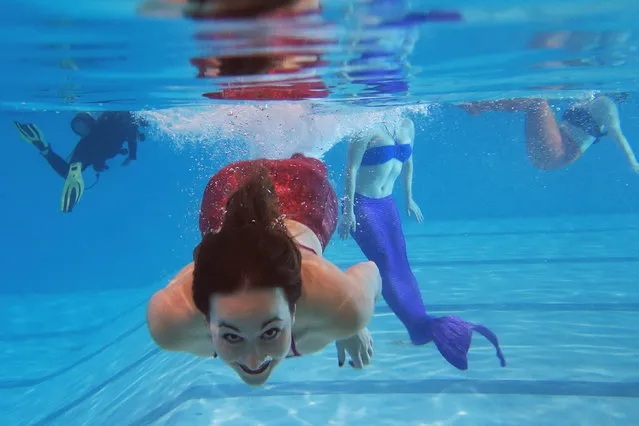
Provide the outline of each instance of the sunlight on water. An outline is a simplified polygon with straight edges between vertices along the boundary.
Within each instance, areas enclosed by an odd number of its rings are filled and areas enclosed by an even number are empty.
[[[411,106],[377,109],[351,108],[341,108],[322,106],[308,102],[281,102],[271,104],[216,105],[204,108],[178,108],[156,111],[148,111],[140,114],[150,123],[151,132],[160,138],[168,138],[179,150],[188,144],[199,143],[218,146],[219,151],[225,151],[229,155],[238,150],[237,143],[231,144],[229,142],[245,141],[248,157],[285,158],[296,152],[319,158],[345,137],[372,128],[381,122],[398,123],[401,116],[412,115],[428,116],[430,105]]]

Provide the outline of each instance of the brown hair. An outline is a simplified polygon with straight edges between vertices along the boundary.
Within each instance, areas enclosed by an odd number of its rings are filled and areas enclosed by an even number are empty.
[[[193,282],[193,298],[196,306],[209,320],[210,310],[210,296],[216,294],[231,294],[247,288],[281,288],[291,308],[295,305],[301,294],[301,253],[280,218],[279,204],[275,189],[266,169],[260,169],[241,186],[227,201],[225,219],[219,232],[206,234],[194,254],[195,262]]]

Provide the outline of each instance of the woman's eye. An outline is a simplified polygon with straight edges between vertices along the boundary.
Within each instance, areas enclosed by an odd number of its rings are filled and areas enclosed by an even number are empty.
[[[227,333],[222,336],[224,340],[225,340],[230,343],[238,343],[244,340],[243,339],[241,336],[231,333]]]
[[[275,338],[280,334],[281,330],[278,328],[274,327],[266,331],[262,334],[262,338],[266,340],[270,340]]]

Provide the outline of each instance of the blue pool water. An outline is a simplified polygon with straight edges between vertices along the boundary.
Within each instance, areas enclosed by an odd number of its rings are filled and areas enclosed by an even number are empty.
[[[0,115],[3,153],[0,192],[2,202],[0,316],[0,425],[473,425],[635,425],[639,416],[639,349],[635,325],[639,320],[639,180],[613,143],[600,143],[570,167],[552,173],[534,169],[526,158],[522,115],[493,113],[475,118],[442,101],[538,94],[559,98],[570,92],[613,87],[634,92],[619,109],[627,138],[638,147],[635,35],[628,17],[637,5],[631,2],[564,2],[549,15],[547,2],[457,2],[468,21],[462,25],[416,26],[420,36],[409,56],[411,94],[374,94],[367,88],[338,81],[337,64],[354,52],[328,49],[331,63],[319,73],[336,86],[331,98],[316,101],[217,103],[201,96],[207,84],[196,80],[188,59],[205,48],[192,42],[193,32],[204,29],[178,18],[158,19],[136,14],[134,2],[102,2],[71,9],[68,1],[51,4],[33,0],[12,6],[2,18],[2,45],[7,47]],[[350,119],[350,100],[366,97],[384,105],[429,101],[433,106],[410,111],[416,125],[414,194],[427,220],[419,226],[403,214],[409,257],[426,303],[433,314],[456,314],[491,327],[498,334],[509,366],[500,368],[492,347],[481,338],[474,339],[467,372],[457,371],[441,357],[434,346],[412,347],[403,326],[381,300],[371,325],[376,350],[371,367],[361,371],[338,367],[333,346],[316,355],[285,361],[262,389],[249,388],[219,362],[159,351],[151,341],[145,323],[146,301],[188,261],[200,237],[197,225],[201,195],[210,176],[228,162],[260,153],[276,156],[297,148],[319,152],[329,168],[329,177],[341,196],[348,130],[377,119],[378,106],[361,109]],[[140,111],[152,122],[145,142],[139,145],[138,160],[128,167],[120,167],[117,158],[71,214],[59,213],[62,181],[16,132],[11,121],[35,122],[64,157],[78,141],[68,126],[75,110],[130,109]],[[631,31],[629,36],[611,46],[531,52],[521,47],[536,34],[534,30]],[[342,268],[365,259],[354,242],[332,239],[325,256]],[[352,17],[340,21],[340,5],[332,0],[324,11],[347,41],[359,37]],[[534,68],[533,64],[594,56],[596,66]],[[551,87],[568,79],[575,85],[552,92]],[[72,59],[78,70],[59,65],[64,58]],[[171,34],[168,46],[151,38]],[[571,101],[558,99],[554,104],[563,110]],[[87,171],[84,183],[92,185],[94,177]],[[402,191],[395,192],[403,213]]]
[[[371,325],[375,338],[375,362],[363,372],[338,368],[332,347],[317,355],[293,360],[278,369],[267,386],[257,391],[239,383],[233,373],[207,360],[195,360],[186,355],[164,354],[152,345],[144,325],[144,301],[162,282],[142,284],[125,289],[88,288],[83,292],[3,296],[2,363],[7,366],[0,383],[5,424],[229,424],[386,424],[537,425],[541,424],[600,425],[632,424],[638,413],[636,399],[639,395],[636,353],[639,348],[633,336],[639,302],[636,275],[639,230],[636,215],[597,216],[514,219],[493,219],[434,222],[408,228],[410,256],[424,296],[434,313],[454,313],[491,325],[499,334],[510,365],[501,370],[491,348],[479,338],[470,352],[470,371],[462,373],[450,367],[433,347],[411,347],[402,326],[382,303]],[[343,267],[363,258],[353,243],[337,243],[330,248],[329,257]]]

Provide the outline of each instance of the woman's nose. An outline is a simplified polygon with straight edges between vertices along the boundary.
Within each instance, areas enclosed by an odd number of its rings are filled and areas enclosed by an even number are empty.
[[[256,369],[261,366],[263,362],[267,355],[258,349],[260,348],[252,348],[246,357],[245,363],[248,368],[252,369]]]

